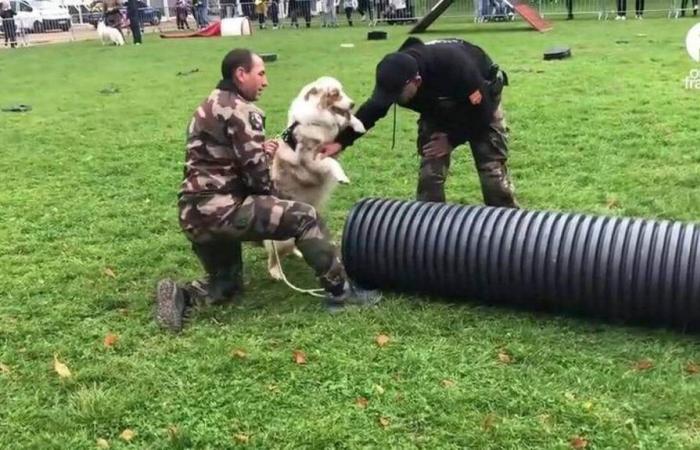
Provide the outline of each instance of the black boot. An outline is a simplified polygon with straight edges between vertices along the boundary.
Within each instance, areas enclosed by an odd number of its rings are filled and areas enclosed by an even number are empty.
[[[242,291],[243,283],[242,274],[243,270],[242,253],[242,245],[240,241],[226,239],[224,240],[216,240],[205,243],[192,243],[192,249],[198,257],[206,273],[205,279],[192,282],[187,289],[193,300],[203,299],[210,304],[218,304],[230,301],[235,294]]]

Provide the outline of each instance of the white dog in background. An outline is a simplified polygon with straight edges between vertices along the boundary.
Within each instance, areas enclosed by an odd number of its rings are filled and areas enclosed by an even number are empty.
[[[360,134],[366,131],[362,123],[352,114],[353,100],[343,91],[343,87],[339,81],[330,77],[322,77],[303,87],[291,105],[288,114],[288,127],[283,138],[279,140],[279,145],[272,163],[271,176],[276,188],[283,197],[309,204],[318,209],[322,209],[336,186],[340,183],[346,184],[350,182],[341,165],[336,159],[319,154],[323,144],[333,142],[342,130],[349,127]],[[291,253],[299,254],[292,239],[287,241],[275,241],[278,259],[271,241],[265,241],[265,246],[268,251],[268,271],[274,279],[282,279],[280,259]]]
[[[124,39],[122,35],[119,30],[113,27],[106,26],[103,20],[99,20],[97,27],[97,32],[101,40],[103,45],[110,43],[120,46],[124,46]]]

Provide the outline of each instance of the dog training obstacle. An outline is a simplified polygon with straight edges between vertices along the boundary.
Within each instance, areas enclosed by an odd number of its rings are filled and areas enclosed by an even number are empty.
[[[537,11],[526,3],[518,1],[509,2],[507,0],[505,3],[512,8],[533,28],[541,32],[545,32],[552,29],[552,24],[541,17]],[[416,23],[409,33],[414,34],[425,32],[430,25],[441,15],[447,10],[454,0],[439,0],[427,14]]]
[[[675,222],[521,210],[480,206],[469,206],[366,198],[352,208],[343,232],[342,255],[349,276],[365,287],[437,295],[550,312],[583,314],[606,320],[697,329],[700,324],[700,226]]]

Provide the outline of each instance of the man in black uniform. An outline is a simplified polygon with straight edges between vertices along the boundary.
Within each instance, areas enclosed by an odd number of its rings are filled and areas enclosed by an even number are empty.
[[[506,163],[508,154],[506,128],[500,103],[502,87],[507,84],[507,77],[481,48],[459,39],[448,39],[425,43],[411,36],[397,52],[386,55],[376,67],[376,83],[372,96],[358,110],[356,115],[368,131],[378,120],[386,115],[391,106],[395,103],[420,113],[417,145],[421,160],[416,199],[423,201],[445,202],[444,184],[449,170],[451,154],[454,148],[469,141],[479,175],[485,203],[492,206],[518,207],[508,175]],[[323,151],[327,156],[333,156],[352,144],[361,134],[348,129],[340,134],[336,142],[324,146]]]

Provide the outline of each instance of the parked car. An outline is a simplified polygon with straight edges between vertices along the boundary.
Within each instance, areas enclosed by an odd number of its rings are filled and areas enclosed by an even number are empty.
[[[38,33],[43,31],[56,30],[68,31],[71,27],[71,17],[67,9],[61,7],[47,0],[10,0],[11,7],[17,14],[14,19],[17,28],[29,32],[34,32]]]
[[[160,24],[162,16],[161,11],[148,6],[145,2],[138,0],[139,12],[141,24],[149,24],[153,26],[156,26]],[[99,21],[104,15],[102,11],[93,11],[83,16],[85,21],[91,24],[96,28]],[[125,22],[126,22],[126,8],[125,6],[120,9]]]

